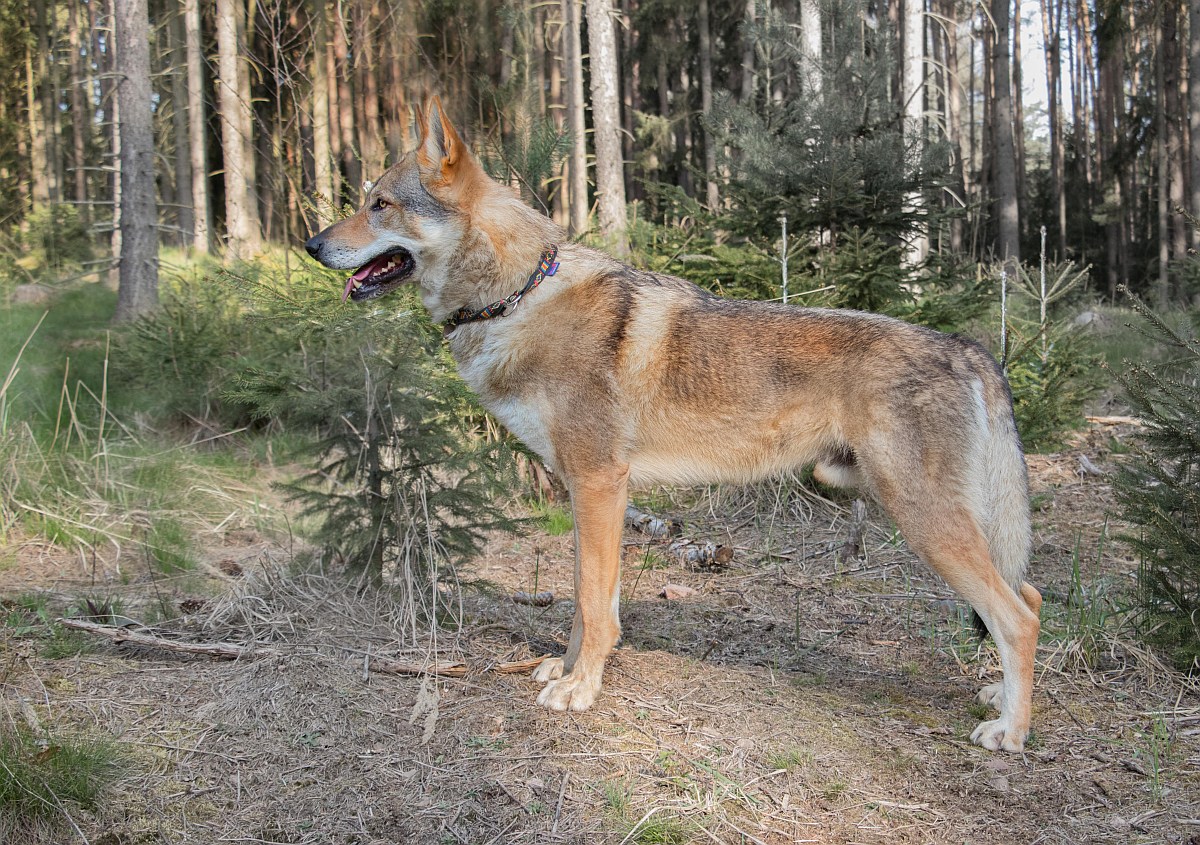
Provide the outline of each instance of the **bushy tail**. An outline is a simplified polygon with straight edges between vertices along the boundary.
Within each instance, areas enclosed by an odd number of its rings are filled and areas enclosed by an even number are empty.
[[[994,566],[1006,582],[1019,594],[1023,594],[1022,586],[1030,558],[1032,539],[1030,520],[1027,470],[1008,392],[1004,388],[1002,401],[988,402],[988,422],[985,447],[986,483],[986,512],[983,526]]]

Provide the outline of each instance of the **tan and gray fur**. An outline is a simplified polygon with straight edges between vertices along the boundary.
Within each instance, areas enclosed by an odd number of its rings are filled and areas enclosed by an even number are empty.
[[[460,307],[479,308],[521,288],[547,244],[558,243],[560,268],[504,316],[453,327],[447,338],[461,374],[489,411],[561,475],[570,492],[576,527],[575,616],[566,655],[544,661],[534,673],[541,705],[557,710],[587,710],[599,694],[605,660],[619,637],[619,561],[624,509],[630,486],[656,483],[746,482],[814,465],[817,478],[829,484],[859,486],[874,493],[912,547],[979,614],[998,645],[1005,676],[980,692],[978,699],[999,709],[999,718],[979,724],[970,738],[986,748],[1020,751],[1028,734],[1040,594],[1023,579],[1031,546],[1026,471],[1006,381],[994,359],[976,343],[874,314],[721,299],[679,279],[639,270],[566,239],[561,229],[483,173],[435,99],[421,122],[422,142],[373,186],[361,211],[312,238],[308,250],[328,266],[350,270],[397,246],[412,253],[411,280],[435,321],[444,321]]]

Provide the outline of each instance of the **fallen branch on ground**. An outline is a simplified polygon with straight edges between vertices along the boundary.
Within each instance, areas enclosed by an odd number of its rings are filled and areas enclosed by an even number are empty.
[[[73,619],[61,618],[56,621],[65,627],[104,637],[118,643],[123,643],[187,654],[205,655],[230,660],[279,655],[277,650],[241,646],[229,643],[209,643],[168,640],[151,634],[144,634],[131,631],[125,628],[105,625]]]
[[[100,636],[116,642],[186,654],[203,655],[229,660],[279,656],[284,653],[276,649],[240,646],[232,643],[210,643],[170,640],[151,634],[137,633],[124,628],[73,619],[61,618],[56,621],[65,627]],[[370,657],[369,669],[386,674],[419,676],[432,675],[441,677],[460,678],[468,674],[468,664],[461,661],[448,661],[419,663]],[[503,674],[529,672],[550,655],[519,661],[504,662],[488,666],[485,670]]]

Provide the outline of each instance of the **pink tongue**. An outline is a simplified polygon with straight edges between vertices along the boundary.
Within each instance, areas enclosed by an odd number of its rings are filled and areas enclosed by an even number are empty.
[[[343,292],[342,301],[344,303],[356,286],[355,282],[363,282],[374,270],[383,265],[389,256],[385,255],[363,266],[348,278]]]

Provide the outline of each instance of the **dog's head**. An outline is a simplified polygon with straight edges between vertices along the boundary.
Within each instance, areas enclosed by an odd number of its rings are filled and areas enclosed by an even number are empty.
[[[422,142],[388,170],[375,184],[366,184],[366,201],[356,213],[332,225],[308,240],[305,246],[310,255],[329,268],[354,271],[347,280],[343,296],[360,302],[377,298],[408,282],[417,283],[428,306],[438,304],[450,262],[469,228],[471,199],[497,185],[488,178],[450,123],[437,97],[417,116]]]

